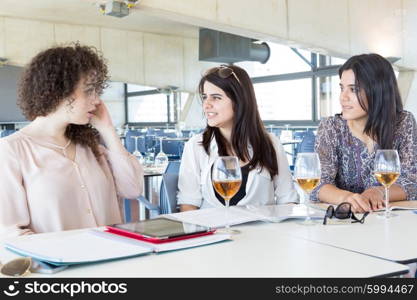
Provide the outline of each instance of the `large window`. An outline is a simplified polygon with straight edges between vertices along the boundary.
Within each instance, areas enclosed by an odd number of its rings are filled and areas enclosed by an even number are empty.
[[[302,79],[286,81],[271,82],[255,84],[255,91],[262,120],[311,120],[312,108],[311,104],[312,98],[312,91],[311,79],[307,78],[308,79]]]
[[[149,123],[168,122],[168,117],[167,96],[163,94],[156,94],[128,97],[128,119],[129,123]]]
[[[267,124],[279,126],[289,124],[296,126],[316,126],[321,118],[333,115],[340,112],[339,97],[339,87],[338,68],[346,60],[322,55],[273,43],[268,43],[271,53],[269,60],[264,64],[257,62],[240,62],[235,64],[244,68],[252,79],[262,120]],[[127,84],[126,89],[126,119],[129,124],[149,126],[168,126],[173,127],[180,119],[180,112],[184,110],[189,94],[176,91],[169,92],[165,89]]]
[[[319,113],[320,119],[324,117],[331,116],[337,113],[341,113],[341,109],[339,101],[340,91],[339,82],[340,82],[338,74],[333,76],[319,77],[317,81],[317,109]]]
[[[271,50],[269,60],[265,64],[250,62],[240,62],[235,64],[245,69],[248,73],[250,77],[258,77],[263,76],[283,74],[297,72],[309,71],[311,68],[306,62],[301,59],[299,55],[287,46],[277,44],[273,43],[267,43]],[[298,53],[309,60],[310,60],[310,52],[302,50],[298,50]]]
[[[268,124],[282,125],[287,124],[306,126],[317,125],[321,117],[332,115],[340,111],[338,101],[339,92],[337,71],[339,67],[345,60],[309,52],[271,43],[267,43],[271,49],[271,57],[265,65],[258,62],[245,62],[236,64],[246,69],[253,81],[259,109],[263,121]]]
[[[181,110],[183,109],[189,94],[185,92],[176,91],[175,87],[169,87],[161,89],[137,85],[125,84],[126,119],[128,124],[143,126],[152,126],[173,127],[178,122]]]

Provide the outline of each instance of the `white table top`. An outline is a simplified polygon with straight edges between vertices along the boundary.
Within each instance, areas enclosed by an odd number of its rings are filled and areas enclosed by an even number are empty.
[[[393,211],[399,216],[386,220],[378,217],[376,213],[372,213],[366,217],[364,224],[357,223],[344,225],[324,225],[320,224],[313,226],[303,226],[291,221],[274,225],[278,234],[284,234],[341,248],[401,263],[409,263],[417,261],[417,240],[414,232],[417,227],[417,215],[411,211]]]
[[[148,255],[108,262],[85,265],[74,266],[53,275],[31,274],[32,277],[155,277],[358,277],[391,276],[403,274],[409,271],[407,266],[337,248],[282,234],[278,228],[280,224],[257,223],[237,227],[242,233],[235,236],[233,241],[184,250],[165,253]],[[2,248],[0,254],[0,260],[6,261],[15,255]],[[68,231],[56,234],[72,234]]]

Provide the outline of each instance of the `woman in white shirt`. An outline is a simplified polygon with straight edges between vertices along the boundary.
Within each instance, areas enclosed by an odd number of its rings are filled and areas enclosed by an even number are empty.
[[[230,201],[230,205],[264,205],[280,203],[298,202],[298,196],[293,184],[285,153],[279,141],[275,136],[268,134],[265,130],[258,111],[253,85],[246,71],[239,67],[222,65],[207,71],[200,81],[199,90],[203,104],[203,109],[207,122],[207,126],[203,133],[195,136],[186,143],[184,150],[179,175],[178,192],[178,201],[181,211],[192,210],[200,208],[219,207],[224,206],[224,199],[214,191],[211,181],[211,174],[212,166],[217,157],[231,155],[239,157],[242,174],[242,184],[239,191]]]

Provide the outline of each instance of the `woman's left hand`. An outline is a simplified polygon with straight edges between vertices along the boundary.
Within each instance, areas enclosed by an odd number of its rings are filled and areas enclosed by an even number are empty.
[[[102,100],[100,100],[100,102],[97,106],[96,110],[94,112],[94,116],[90,119],[90,124],[94,127],[100,132],[107,129],[113,129],[113,124],[110,115],[106,106]]]
[[[362,194],[364,197],[368,198],[371,205],[372,210],[376,210],[384,208],[384,192],[380,189],[377,187],[371,187],[364,191]]]

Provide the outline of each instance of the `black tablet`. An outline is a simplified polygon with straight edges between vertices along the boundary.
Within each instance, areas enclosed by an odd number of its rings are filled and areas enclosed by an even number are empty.
[[[154,238],[161,239],[166,239],[188,235],[191,235],[199,233],[209,232],[210,228],[188,223],[173,220],[165,218],[155,218],[157,219],[152,219],[136,222],[121,224],[117,224],[110,226],[112,227],[136,234],[138,234],[144,237]]]

